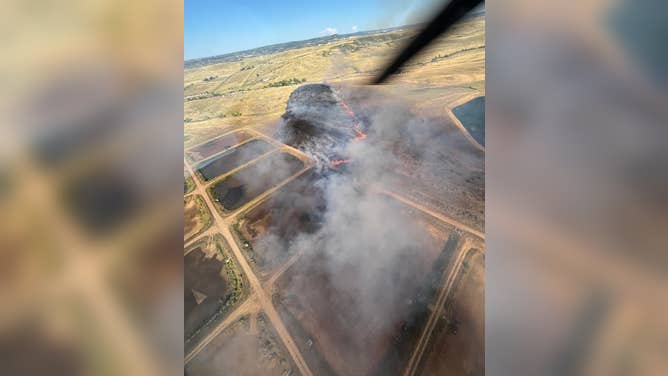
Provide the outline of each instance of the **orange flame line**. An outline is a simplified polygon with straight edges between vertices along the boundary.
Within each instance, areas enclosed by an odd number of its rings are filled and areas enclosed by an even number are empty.
[[[333,167],[343,164],[351,162],[350,161],[350,159],[347,159],[343,160],[334,160],[330,162]]]
[[[348,106],[342,98],[341,103],[342,107],[346,112],[353,120],[353,130],[357,136],[352,140],[355,142],[363,140],[368,136],[363,132],[361,131],[359,123],[356,119],[354,113]],[[334,160],[330,161],[331,166],[334,167],[338,166],[342,164],[348,163],[352,160],[348,159],[342,159],[338,160]]]
[[[344,109],[347,113],[347,114],[353,118],[353,130],[357,136],[352,140],[355,142],[365,139],[367,137],[366,134],[361,131],[360,128],[359,124],[355,118],[355,114],[354,113],[343,100],[341,100],[341,104]]]
[[[358,129],[356,128],[355,127],[354,131],[357,135],[357,137],[352,140],[355,142],[365,139],[367,137],[366,134],[365,134]]]

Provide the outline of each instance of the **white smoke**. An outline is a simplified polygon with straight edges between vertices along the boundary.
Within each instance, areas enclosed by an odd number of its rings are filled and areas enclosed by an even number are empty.
[[[337,29],[333,27],[326,27],[325,29],[321,31],[322,34],[329,35],[333,35],[337,34]]]

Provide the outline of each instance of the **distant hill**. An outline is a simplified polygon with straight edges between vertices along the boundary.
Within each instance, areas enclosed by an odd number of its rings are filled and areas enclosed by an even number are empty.
[[[353,37],[361,37],[368,36],[371,40],[380,37],[378,34],[387,33],[392,31],[403,30],[419,29],[425,24],[415,24],[375,30],[363,31],[347,34],[335,34],[330,36],[320,37],[299,41],[295,41],[265,46],[252,49],[208,57],[186,60],[183,67],[187,69],[215,64],[223,62],[229,62],[238,61],[246,58],[276,53],[292,49],[314,46]],[[463,19],[468,19],[485,15],[485,6],[466,15]]]
[[[368,36],[372,38],[380,37],[376,34],[386,33],[392,31],[406,29],[415,29],[420,28],[421,24],[417,24],[376,30],[364,31],[348,34],[335,34],[330,36],[320,37],[299,41],[288,42],[266,46],[248,50],[201,58],[187,60],[183,63],[185,69],[195,68],[223,62],[229,62],[238,61],[250,57],[266,55],[293,49],[319,45],[352,37]]]

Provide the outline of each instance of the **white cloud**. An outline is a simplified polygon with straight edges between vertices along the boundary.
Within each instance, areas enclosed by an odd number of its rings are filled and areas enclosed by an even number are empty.
[[[358,29],[357,25],[353,25],[355,26],[352,26],[352,30],[353,32],[357,32],[358,30]]]
[[[337,29],[332,27],[327,27],[320,33],[323,33],[327,35],[332,35],[337,34]]]

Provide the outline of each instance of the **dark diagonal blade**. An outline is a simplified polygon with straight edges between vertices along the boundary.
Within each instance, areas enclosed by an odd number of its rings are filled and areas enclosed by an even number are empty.
[[[461,18],[484,0],[451,0],[443,9],[427,26],[397,57],[391,64],[384,69],[383,73],[373,80],[372,84],[379,84],[385,81],[390,76],[395,73],[412,57],[420,51],[434,39],[447,30]]]

